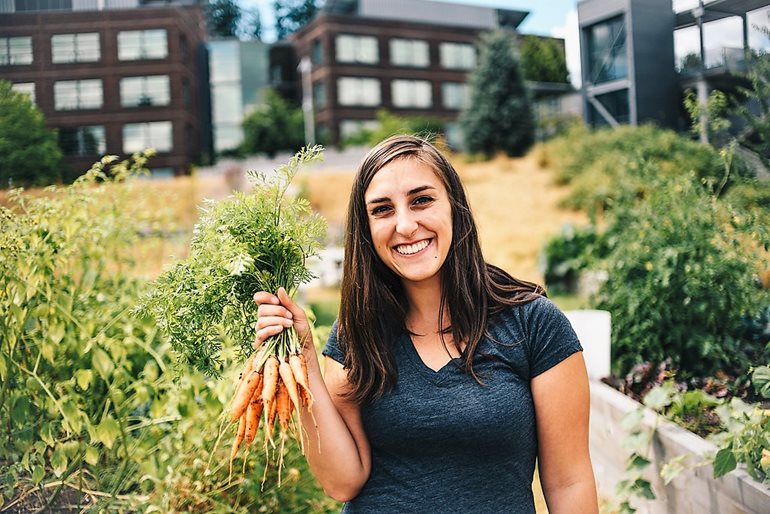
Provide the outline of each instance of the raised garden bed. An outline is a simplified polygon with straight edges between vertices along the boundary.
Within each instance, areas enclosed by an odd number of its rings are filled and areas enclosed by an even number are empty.
[[[715,453],[717,449],[715,445],[659,416],[649,409],[645,409],[643,425],[645,430],[653,431],[656,427],[649,459],[653,462],[646,470],[645,478],[650,481],[657,498],[653,500],[633,499],[632,503],[640,514],[682,513],[687,514],[770,514],[770,488],[753,480],[747,473],[739,468],[718,479],[713,478],[712,463],[703,464],[704,456]],[[630,453],[622,444],[627,432],[621,426],[622,419],[629,413],[639,408],[640,404],[607,385],[596,380],[591,380],[591,402],[590,449],[598,487],[603,496],[611,498],[615,495],[616,484],[624,479],[627,459]],[[668,485],[664,484],[660,472],[664,464],[681,455],[688,455],[683,463],[684,469]]]

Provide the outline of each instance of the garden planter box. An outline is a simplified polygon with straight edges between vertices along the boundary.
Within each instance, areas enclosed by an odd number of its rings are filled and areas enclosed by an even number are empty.
[[[644,500],[635,497],[632,502],[640,514],[766,514],[770,513],[770,488],[753,480],[744,470],[738,469],[718,479],[713,479],[712,463],[690,468],[703,461],[703,455],[714,454],[717,449],[715,445],[659,416],[649,458],[653,461],[646,471],[645,478],[650,481],[657,496],[656,500]],[[607,498],[614,498],[616,484],[625,478],[625,465],[630,452],[623,447],[622,443],[627,434],[621,427],[621,420],[630,412],[638,408],[640,404],[605,384],[591,379],[590,450],[598,487],[601,495]],[[660,470],[665,463],[682,454],[689,455],[684,462],[685,470],[666,486],[660,476]],[[644,425],[649,431],[654,427],[656,415],[651,409],[645,409]]]

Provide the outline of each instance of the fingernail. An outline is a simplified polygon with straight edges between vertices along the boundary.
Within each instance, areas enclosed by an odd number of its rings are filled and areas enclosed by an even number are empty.
[[[291,319],[293,318],[293,314],[289,311],[287,311],[287,316],[290,320]]]
[[[292,326],[293,325],[293,321],[289,319],[285,319],[284,321],[284,325],[288,327]]]

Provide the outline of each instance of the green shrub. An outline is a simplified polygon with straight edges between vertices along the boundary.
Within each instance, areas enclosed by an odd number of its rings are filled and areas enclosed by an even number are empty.
[[[402,117],[383,109],[376,112],[377,127],[373,129],[365,128],[343,140],[340,146],[374,146],[388,137],[398,134],[409,134],[431,139],[444,134],[445,129],[443,120],[425,117],[415,116]]]
[[[264,103],[258,106],[255,110],[245,117],[242,123],[244,138],[237,152],[243,155],[265,153],[272,158],[277,152],[284,151],[293,153],[305,146],[304,117],[302,110],[292,106],[273,89],[266,91]]]
[[[613,363],[623,373],[637,363],[646,361],[657,362],[670,358],[682,377],[709,376],[719,369],[739,372],[756,348],[741,340],[741,317],[767,302],[769,294],[758,289],[755,276],[755,256],[746,250],[745,239],[739,231],[746,229],[724,204],[706,192],[693,173],[676,178],[651,178],[648,190],[642,198],[626,198],[615,204],[606,235],[609,253],[604,265],[609,275],[599,294],[597,307],[612,312]],[[656,177],[654,167],[648,163],[647,176]]]
[[[134,511],[161,512],[331,512],[340,507],[321,493],[295,445],[288,450],[283,486],[277,489],[275,468],[269,468],[262,492],[264,449],[254,446],[245,464],[240,457],[231,482],[227,465],[234,426],[221,423],[223,408],[230,399],[237,374],[233,344],[222,356],[229,365],[226,380],[214,381],[187,369],[176,369],[174,356],[152,321],[130,315],[147,284],[131,276],[131,250],[144,223],[152,223],[151,214],[140,215],[141,204],[131,192],[132,185],[116,183],[142,170],[144,156],[132,165],[120,163],[107,172],[111,161],[108,157],[72,186],[51,188],[44,197],[31,198],[18,190],[11,193],[12,208],[0,208],[0,417],[4,421],[0,447],[0,504],[4,508],[63,510],[65,505],[87,507],[96,512]],[[219,433],[224,432],[223,442],[217,445]]]
[[[578,278],[581,271],[588,269],[606,253],[605,244],[593,226],[579,227],[569,225],[564,227],[560,234],[549,239],[544,248],[542,256],[545,282],[549,293],[556,293],[575,292]]]

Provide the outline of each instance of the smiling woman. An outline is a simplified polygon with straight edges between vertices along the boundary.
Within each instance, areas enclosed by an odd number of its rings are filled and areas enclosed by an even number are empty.
[[[323,378],[313,344],[305,346],[316,418],[303,413],[308,463],[326,493],[346,503],[343,513],[395,512],[535,513],[531,487],[536,458],[550,514],[598,512],[595,487],[588,449],[588,384],[580,344],[568,321],[546,297],[542,287],[516,279],[484,261],[464,188],[454,168],[432,144],[412,136],[394,136],[375,146],[362,161],[355,178],[349,201],[339,318],[322,353],[326,356]],[[276,295],[258,292],[257,343],[291,326],[303,336],[307,330],[306,314],[281,291]]]

